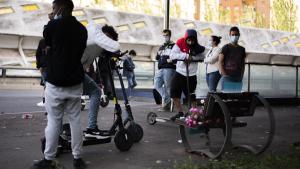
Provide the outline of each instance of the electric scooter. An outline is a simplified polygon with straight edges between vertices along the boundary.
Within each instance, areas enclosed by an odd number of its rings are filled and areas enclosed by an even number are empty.
[[[134,119],[132,113],[131,108],[128,101],[124,85],[120,71],[121,68],[118,62],[122,59],[119,58],[127,53],[127,51],[123,53],[113,53],[107,52],[110,57],[108,67],[109,65],[109,79],[111,83],[113,99],[115,106],[114,111],[115,115],[113,124],[109,130],[102,130],[101,135],[94,137],[83,137],[83,146],[93,145],[100,144],[108,143],[112,141],[112,137],[114,137],[114,141],[117,148],[121,151],[128,151],[132,146],[134,142],[138,142],[142,139],[143,135],[143,131],[142,127],[138,124],[134,122]],[[70,125],[67,123],[62,125],[62,133],[59,137],[59,142],[57,150],[57,157],[60,153],[71,150],[71,134]],[[124,100],[127,116],[123,124],[122,115],[122,110],[117,98],[116,91],[113,79],[113,69],[117,74],[121,84],[121,89],[123,94]],[[45,148],[46,141],[45,137],[41,139],[42,145],[42,152],[44,152]]]

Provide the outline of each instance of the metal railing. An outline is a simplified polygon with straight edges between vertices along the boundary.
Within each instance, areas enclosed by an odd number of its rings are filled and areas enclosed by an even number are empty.
[[[284,90],[288,90],[289,96],[297,98],[299,97],[299,66],[292,65],[278,64],[273,64],[251,63],[246,63],[247,65],[244,76],[245,88],[243,88],[247,91],[258,90],[261,92],[265,92],[272,95],[276,96],[276,94],[285,93]],[[145,61],[137,60],[135,62],[137,66],[135,70],[136,79],[141,88],[152,89],[154,85],[154,77],[156,73],[157,67],[157,63],[154,61]],[[23,67],[5,67],[0,67],[1,73],[1,78],[36,78],[40,77],[39,71],[35,68]],[[290,78],[282,79],[276,79],[276,75],[277,74],[273,75],[273,71],[280,71],[280,67],[285,67],[289,69],[292,74],[288,74]],[[200,69],[198,77],[199,80],[198,85],[199,90],[205,91],[207,87],[205,81],[205,72],[202,71],[205,69]],[[261,66],[266,66],[270,68],[271,74],[267,76],[257,76],[257,69],[255,74],[255,69]],[[21,74],[14,74],[10,71],[21,71]],[[281,89],[280,86],[286,86],[288,85],[291,87],[285,87],[285,89],[280,92]],[[264,88],[258,88],[254,86],[264,86]],[[204,64],[200,62],[200,66],[204,66]],[[199,83],[201,83],[201,87],[200,87]],[[126,78],[123,79],[126,80]],[[265,82],[268,81],[268,83]]]

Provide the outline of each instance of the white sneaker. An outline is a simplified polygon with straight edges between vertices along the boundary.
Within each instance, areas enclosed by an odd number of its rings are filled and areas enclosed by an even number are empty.
[[[42,107],[46,106],[44,105],[46,104],[42,101],[38,103],[37,102],[37,106]]]

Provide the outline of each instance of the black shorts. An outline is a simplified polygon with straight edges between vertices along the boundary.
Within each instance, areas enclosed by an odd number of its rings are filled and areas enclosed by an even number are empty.
[[[187,98],[188,92],[187,84],[187,80],[186,76],[184,76],[176,72],[172,81],[170,94],[171,96],[171,98],[181,98],[181,93],[183,92]],[[189,86],[190,94],[194,93],[196,89],[197,83],[197,79],[196,75],[194,76],[190,76],[189,79]]]

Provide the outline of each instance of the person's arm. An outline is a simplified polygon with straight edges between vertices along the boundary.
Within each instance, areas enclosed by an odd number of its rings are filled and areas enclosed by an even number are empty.
[[[120,46],[119,42],[112,39],[105,35],[102,31],[102,26],[98,25],[91,25],[87,27],[88,31],[91,29],[96,29],[91,31],[94,31],[94,37],[90,37],[93,38],[94,38],[94,42],[99,46],[104,49],[110,52],[115,52],[120,50]],[[92,28],[93,26],[96,28]]]
[[[221,75],[226,75],[226,73],[224,67],[224,55],[225,54],[221,53],[219,55],[219,63],[218,61],[219,65],[219,71]]]
[[[242,67],[241,74],[242,72],[241,76],[243,77],[245,69],[246,53],[244,48],[243,58],[242,63]]]
[[[179,47],[175,44],[171,51],[170,58],[170,59],[175,60],[183,60],[187,58],[188,54],[185,53],[181,51]]]
[[[36,68],[39,69],[41,68],[41,58],[43,53],[42,44],[41,45],[42,41],[43,40],[40,40],[38,46],[38,47],[36,51]]]
[[[213,64],[217,62],[219,58],[219,55],[221,51],[221,49],[217,48],[219,49],[215,49],[217,50],[211,53],[213,54],[209,57],[207,57],[204,59],[204,63]]]
[[[53,31],[54,25],[55,24],[54,21],[49,21],[47,25],[46,24],[45,28],[43,32],[43,36],[45,41],[46,46],[49,48],[51,48],[52,42]]]

